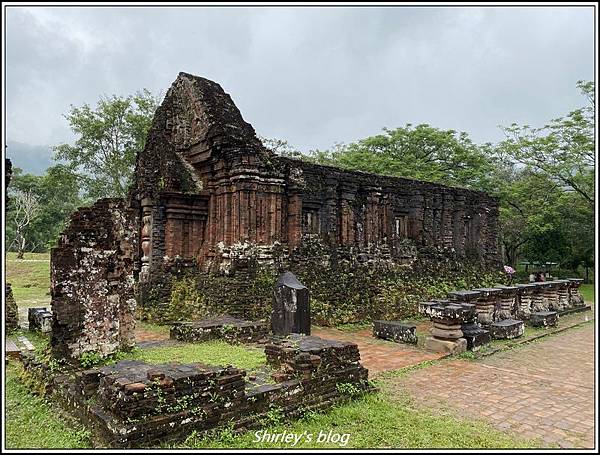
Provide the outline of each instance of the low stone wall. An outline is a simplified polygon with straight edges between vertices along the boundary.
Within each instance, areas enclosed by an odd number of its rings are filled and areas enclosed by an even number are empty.
[[[220,317],[191,322],[177,322],[172,325],[170,331],[170,338],[187,342],[201,342],[213,340],[221,340],[232,343],[246,343],[259,342],[267,336],[269,332],[269,328],[267,322],[263,321],[248,321],[227,316]]]
[[[274,412],[286,419],[296,418],[309,411],[325,410],[335,404],[372,389],[368,381],[368,370],[360,365],[358,348],[355,344],[299,335],[278,338],[266,346],[267,361],[276,371],[271,375],[278,383],[247,377],[246,371],[232,366],[219,367],[200,364],[167,364],[153,365],[140,361],[127,360],[108,366],[78,371],[69,375],[53,373],[49,367],[35,358],[24,359],[25,369],[45,387],[45,391],[89,427],[95,447],[125,448],[130,447],[146,447],[167,441],[185,438],[193,431],[201,435],[209,430],[230,425],[234,430],[255,429],[268,424],[270,415]]]

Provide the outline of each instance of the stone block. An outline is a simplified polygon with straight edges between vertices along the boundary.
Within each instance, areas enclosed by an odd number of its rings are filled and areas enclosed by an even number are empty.
[[[467,350],[467,339],[461,338],[454,340],[445,340],[433,337],[426,337],[424,348],[435,352],[444,353],[452,355],[459,354]]]
[[[417,344],[417,340],[416,325],[394,321],[389,321],[377,320],[373,322],[373,337],[404,343],[413,344]]]
[[[43,333],[48,333],[52,331],[52,313],[45,308],[47,307],[38,307],[34,308],[29,308],[28,311],[29,331],[40,331]]]
[[[507,319],[505,320],[499,321],[491,323],[489,327],[491,336],[494,339],[511,339],[519,337],[524,334],[524,322],[519,320]]]
[[[558,313],[554,311],[548,311],[544,312],[535,312],[531,313],[530,317],[529,322],[533,327],[549,327],[558,325]]]

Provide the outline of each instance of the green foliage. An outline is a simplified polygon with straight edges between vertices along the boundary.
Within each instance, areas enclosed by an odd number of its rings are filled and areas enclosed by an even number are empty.
[[[59,234],[64,228],[70,214],[85,202],[79,193],[80,185],[80,179],[69,167],[62,164],[58,164],[48,168],[44,174],[40,176],[29,174],[23,174],[21,169],[13,168],[13,175],[9,188],[9,196],[16,191],[29,192],[40,201],[39,210],[25,229],[23,234],[26,240],[26,248],[30,251],[45,251],[56,244]],[[17,230],[14,216],[16,211],[14,198],[9,200],[7,211],[6,236],[9,248],[16,248],[14,242],[17,236]]]
[[[189,320],[198,319],[205,317],[209,314],[209,308],[207,308],[203,294],[199,291],[198,284],[195,278],[191,276],[185,276],[181,278],[174,279],[171,284],[171,296],[164,317],[168,320]]]
[[[441,130],[426,124],[415,125],[407,124],[406,126],[393,129],[384,128],[382,134],[366,138],[347,145],[337,145],[332,152],[312,152],[310,158],[315,162],[375,173],[416,179],[480,189],[486,185],[487,178],[491,171],[491,163],[486,156],[471,140],[465,132],[457,132],[453,130]]]
[[[336,390],[343,396],[350,398],[354,398],[358,396],[363,394],[363,390],[353,383],[336,383]]]
[[[588,101],[587,105],[571,112],[566,116],[551,120],[548,124],[538,128],[513,124],[509,127],[503,128],[507,138],[498,148],[519,163],[555,181],[562,187],[574,192],[593,209],[594,203],[595,129],[594,117],[595,113],[594,82],[579,81],[577,85]]]
[[[74,144],[60,144],[54,148],[56,159],[65,160],[73,170],[77,171],[82,180],[82,185],[88,195],[96,199],[102,197],[125,197],[131,180],[137,153],[143,149],[158,101],[148,90],[144,89],[134,95],[125,97],[119,96],[101,97],[94,109],[86,103],[79,107],[71,106],[70,111],[65,117],[77,138]]]

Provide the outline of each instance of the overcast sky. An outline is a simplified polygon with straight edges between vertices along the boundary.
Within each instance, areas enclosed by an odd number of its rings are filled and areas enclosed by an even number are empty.
[[[9,156],[23,167],[45,165],[49,157],[48,146],[73,139],[63,115],[71,104],[95,103],[101,94],[128,95],[144,87],[163,95],[181,70],[217,81],[232,97],[244,117],[261,136],[285,139],[303,151],[329,148],[336,142],[348,142],[381,132],[382,128],[422,123],[468,132],[476,142],[498,141],[503,136],[498,126],[513,122],[540,125],[584,103],[575,86],[578,79],[593,80],[593,11],[592,7],[478,8],[406,8],[288,8],[66,8],[12,7],[6,8],[6,132]]]

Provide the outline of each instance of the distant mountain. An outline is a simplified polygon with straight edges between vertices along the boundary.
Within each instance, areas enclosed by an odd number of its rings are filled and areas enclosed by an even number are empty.
[[[48,167],[56,163],[52,160],[53,152],[51,146],[47,145],[34,145],[13,141],[7,141],[5,150],[7,158],[11,160],[13,167],[22,168],[24,173],[29,173],[39,175],[43,174]]]

